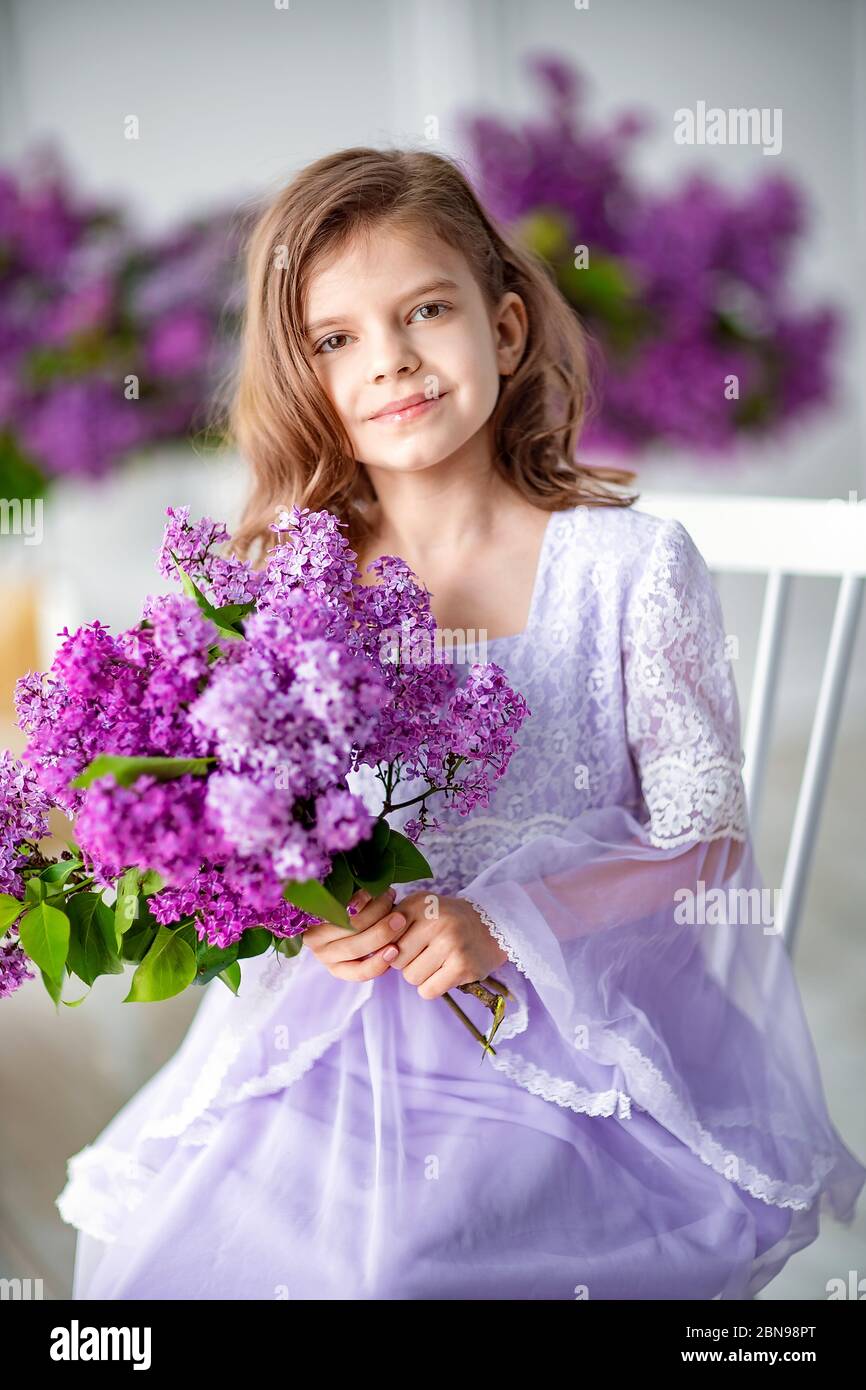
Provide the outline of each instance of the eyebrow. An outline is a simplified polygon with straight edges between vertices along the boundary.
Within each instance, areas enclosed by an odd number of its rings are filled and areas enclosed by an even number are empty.
[[[459,290],[460,286],[450,278],[443,277],[433,282],[406,292],[399,297],[403,299],[408,299],[427,294],[443,289]],[[342,322],[348,315],[322,319],[305,326],[305,334],[311,335],[328,326]]]

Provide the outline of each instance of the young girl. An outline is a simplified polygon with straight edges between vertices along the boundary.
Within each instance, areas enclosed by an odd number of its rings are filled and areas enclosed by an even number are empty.
[[[308,1299],[739,1299],[751,1297],[818,1234],[820,1209],[850,1222],[866,1173],[832,1126],[794,976],[754,859],[741,776],[740,718],[718,597],[705,563],[683,525],[639,512],[618,491],[634,474],[584,468],[573,460],[588,397],[587,340],[541,264],[511,244],[484,213],[458,167],[436,154],[356,148],[309,165],[263,212],[249,242],[247,319],[232,424],[256,481],[235,546],[260,561],[278,510],[288,502],[340,515],[363,568],[380,554],[400,554],[428,587],[438,625],[463,632],[456,661],[495,660],[531,708],[512,761],[486,807],[465,818],[436,807],[441,828],[422,837],[434,878],[356,902],[355,934],[324,924],[307,932],[299,956],[245,960],[239,997],[212,983],[179,1051],[70,1164],[58,1209],[78,1230],[74,1297]],[[511,990],[506,1016],[486,1059],[441,997],[449,988],[492,975]],[[374,811],[383,803],[371,768],[349,779]],[[482,1029],[491,1021],[480,1003],[459,995]],[[414,811],[391,812],[398,829]]]

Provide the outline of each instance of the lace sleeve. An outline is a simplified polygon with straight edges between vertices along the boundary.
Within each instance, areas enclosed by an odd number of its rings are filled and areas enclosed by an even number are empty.
[[[741,774],[740,717],[735,683],[726,650],[721,604],[706,563],[682,523],[670,520],[658,529],[648,561],[632,585],[623,613],[622,644],[627,739],[640,779],[649,819],[647,829],[651,844],[664,848],[728,837],[744,842],[747,832],[747,808]]]
[[[790,962],[755,857],[747,824],[736,691],[725,651],[721,606],[705,562],[680,522],[651,522],[638,562],[625,573],[619,609],[624,708],[622,733],[639,774],[642,805],[603,804],[579,809],[565,825],[531,836],[487,866],[461,889],[508,958],[493,973],[512,993],[489,1064],[546,1101],[619,1124],[645,1111],[714,1170],[763,1202],[801,1211],[825,1196],[841,1220],[849,1219],[865,1172],[842,1144],[830,1121]]]

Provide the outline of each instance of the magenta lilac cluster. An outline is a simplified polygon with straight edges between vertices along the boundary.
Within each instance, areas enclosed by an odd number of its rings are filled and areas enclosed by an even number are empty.
[[[148,897],[149,912],[162,925],[193,917],[200,939],[228,948],[250,927],[265,926],[276,935],[294,936],[315,920],[283,898],[285,882],[325,879],[338,852],[350,850],[370,836],[375,822],[363,801],[349,790],[347,776],[365,762],[390,789],[403,775],[425,779],[429,796],[440,794],[463,815],[488,801],[491,782],[503,775],[527,707],[496,665],[472,667],[466,684],[458,689],[455,668],[436,653],[428,593],[396,556],[375,561],[378,584],[364,585],[337,517],[293,506],[272,525],[277,541],[258,570],[225,551],[230,539],[224,525],[170,507],[157,569],[167,579],[192,581],[196,591],[148,597],[140,624],[114,636],[97,620],[64,637],[49,673],[28,673],[15,687],[19,725],[28,736],[26,754],[43,794],[76,819],[76,835],[88,873],[108,887],[130,866],[157,871],[165,885]],[[97,755],[206,760],[168,775],[146,769],[126,785],[109,773],[80,788],[70,785]],[[406,832],[413,840],[432,824],[425,798]]]
[[[28,853],[48,832],[47,816],[51,808],[50,798],[40,786],[35,771],[3,748],[0,752],[0,894],[20,899],[25,889],[21,871],[28,861]],[[12,924],[0,937],[0,999],[10,995],[26,980],[34,975],[20,946],[16,927]]]

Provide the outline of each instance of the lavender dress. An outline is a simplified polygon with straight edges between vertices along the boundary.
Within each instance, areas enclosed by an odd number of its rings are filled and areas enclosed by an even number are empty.
[[[832,1125],[797,985],[753,852],[741,778],[740,718],[717,593],[701,556],[683,525],[630,509],[581,507],[553,514],[546,530],[527,628],[476,653],[502,665],[533,711],[519,734],[520,748],[486,808],[463,820],[453,813],[423,843],[433,880],[402,886],[397,895],[429,886],[473,901],[509,958],[496,973],[515,995],[488,1060],[442,999],[424,1001],[396,970],[361,985],[335,980],[306,948],[292,961],[269,954],[244,963],[240,997],[213,981],[178,1052],[125,1106],[91,1145],[72,1157],[58,1210],[79,1229],[73,1297],[118,1299],[743,1299],[767,1285],[794,1252],[816,1239],[822,1209],[850,1222],[866,1173]],[[362,769],[354,784],[376,810],[377,782]],[[459,992],[460,1005],[486,1030],[490,1014]]]

